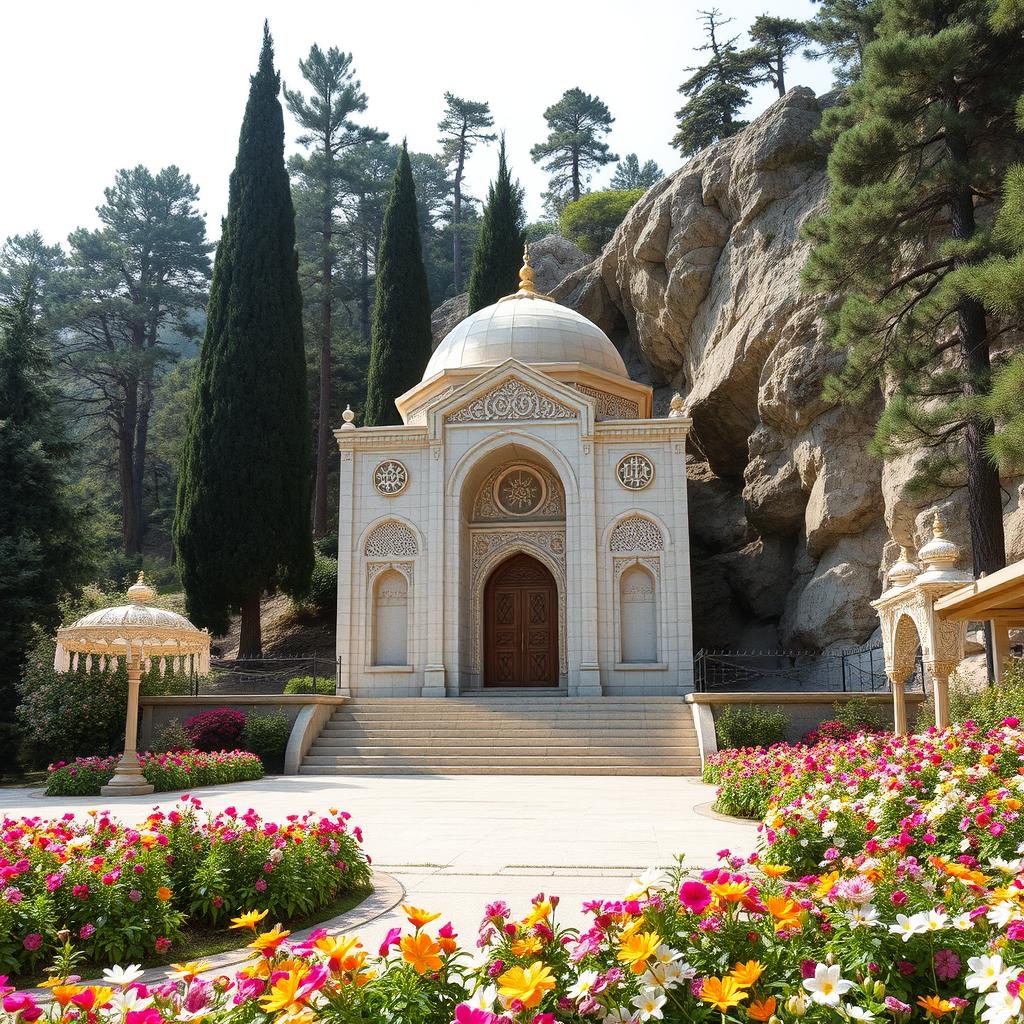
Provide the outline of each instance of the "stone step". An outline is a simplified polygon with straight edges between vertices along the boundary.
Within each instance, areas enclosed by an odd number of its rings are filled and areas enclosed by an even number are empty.
[[[372,766],[364,765],[312,766],[304,763],[299,769],[299,774],[311,776],[433,776],[457,775],[506,776],[590,776],[699,777],[701,773],[700,766],[666,766],[553,764],[549,762],[545,765],[525,766],[497,764],[474,766],[417,767],[401,766]]]
[[[574,757],[600,755],[642,757],[700,756],[695,744],[669,743],[624,749],[621,745],[581,741],[574,744],[542,742],[524,745],[516,741],[514,749],[530,756]],[[313,744],[306,756],[325,756],[402,755],[428,757],[434,755],[479,756],[482,749],[480,745],[448,742],[441,744],[434,743],[398,744],[376,743],[355,745],[343,742],[331,742],[320,739]],[[488,758],[495,759],[492,752]]]
[[[320,733],[320,739],[338,742],[360,742],[425,743],[452,741],[490,743],[500,738],[504,743],[513,740],[518,743],[568,743],[577,738],[592,742],[621,743],[628,740],[648,745],[663,743],[696,742],[696,733],[692,730],[646,730],[641,737],[629,730],[599,730],[595,729],[575,730],[537,730],[515,729],[502,730],[498,736],[491,730],[442,729],[385,729],[366,730],[355,728],[328,728]]]
[[[692,714],[688,711],[683,713],[593,711],[582,712],[538,710],[493,712],[468,712],[450,713],[441,711],[430,713],[416,713],[397,710],[393,713],[387,712],[336,711],[332,716],[334,720],[379,722],[400,721],[469,721],[490,722],[511,720],[520,721],[605,721],[617,723],[630,721],[640,723],[649,722],[692,721]]]
[[[700,770],[700,756],[646,758],[603,755],[575,755],[570,758],[559,758],[547,754],[525,755],[519,754],[496,758],[493,752],[475,755],[439,755],[435,752],[425,756],[383,754],[365,755],[359,758],[310,755],[305,758],[303,764],[309,767],[340,767],[348,765],[359,765],[383,767],[423,767],[442,772],[447,766],[474,767],[489,767],[497,774],[510,767],[540,767],[560,764],[567,769],[589,765],[620,766],[643,766],[653,773],[664,767],[689,767]]]

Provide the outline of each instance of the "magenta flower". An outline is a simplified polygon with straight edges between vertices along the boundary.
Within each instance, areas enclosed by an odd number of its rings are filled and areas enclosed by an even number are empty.
[[[702,882],[688,880],[682,883],[679,892],[680,903],[690,911],[694,913],[700,913],[712,902],[712,893],[709,887]]]
[[[400,945],[401,931],[400,927],[394,927],[388,932],[380,946],[378,952],[381,957],[386,957],[393,946],[397,947]]]
[[[959,975],[962,967],[962,962],[960,958],[952,949],[940,949],[935,954],[933,964],[936,976],[942,980],[951,980]]]
[[[28,933],[22,941],[24,948],[29,951],[35,951],[39,949],[42,943],[42,935],[38,933]]]

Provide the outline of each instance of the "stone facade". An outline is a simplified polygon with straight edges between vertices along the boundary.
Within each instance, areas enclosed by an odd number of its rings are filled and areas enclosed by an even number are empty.
[[[685,445],[690,424],[678,402],[668,418],[650,419],[650,389],[631,380],[606,337],[582,317],[527,290],[514,297],[516,323],[497,351],[474,333],[472,355],[465,362],[441,343],[422,383],[398,399],[403,426],[357,428],[349,421],[335,433],[341,453],[338,609],[337,635],[341,693],[357,696],[456,696],[490,687],[530,685],[577,695],[677,695],[693,690]],[[525,554],[537,570],[518,605],[514,581],[500,583],[499,569]],[[500,333],[511,312],[490,307],[475,314]]]

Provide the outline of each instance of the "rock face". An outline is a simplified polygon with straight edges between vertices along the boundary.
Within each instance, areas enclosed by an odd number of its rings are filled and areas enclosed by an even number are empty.
[[[634,378],[655,386],[655,415],[664,413],[672,389],[684,393],[693,421],[690,492],[695,646],[823,648],[866,641],[878,623],[869,601],[881,591],[880,565],[889,565],[897,553],[888,536],[915,546],[925,539],[929,505],[912,502],[905,492],[909,466],[881,463],[866,451],[882,400],[864,407],[838,406],[822,398],[825,376],[839,365],[840,356],[825,339],[818,300],[802,291],[799,277],[809,247],[799,236],[804,223],[822,209],[826,194],[825,154],[812,135],[830,98],[794,88],[736,136],[713,145],[645,193],[597,260],[569,275],[551,294],[599,324],[619,347]],[[1024,556],[1024,524],[1020,480],[1007,480],[1007,538],[1010,558]],[[944,501],[951,536],[968,546],[962,491]]]
[[[587,264],[589,257],[570,241],[557,235],[550,235],[530,244],[530,258],[535,277],[535,285],[538,291],[545,293],[552,291],[565,277]],[[435,309],[432,315],[433,348],[460,322],[468,315],[468,293],[462,293],[447,300]]]

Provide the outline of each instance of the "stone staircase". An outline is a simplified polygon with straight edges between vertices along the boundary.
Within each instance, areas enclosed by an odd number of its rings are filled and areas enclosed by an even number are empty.
[[[355,698],[335,711],[304,759],[299,772],[306,775],[455,774],[699,776],[702,765],[690,707],[677,697],[614,697],[586,698],[504,691],[500,696],[486,695],[444,699],[400,698]]]

